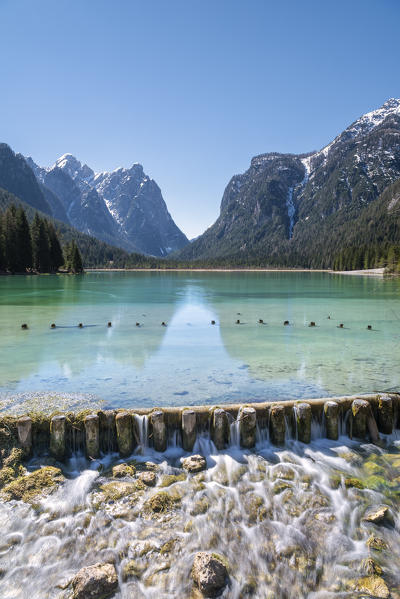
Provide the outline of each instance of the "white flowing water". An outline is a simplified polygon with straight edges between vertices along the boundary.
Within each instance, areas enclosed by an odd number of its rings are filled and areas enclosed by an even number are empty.
[[[341,439],[337,442],[314,439],[309,446],[291,440],[280,450],[259,435],[255,451],[243,451],[238,446],[237,430],[232,424],[233,444],[227,451],[218,452],[207,436],[198,437],[193,453],[201,453],[207,458],[207,470],[194,475],[184,474],[180,460],[186,455],[176,444],[160,455],[142,443],[143,456],[134,455],[128,462],[136,464],[136,474],[122,479],[112,478],[111,466],[121,460],[114,454],[91,464],[76,456],[64,471],[66,478],[54,493],[30,505],[19,501],[1,501],[0,594],[1,599],[66,599],[71,597],[70,580],[81,567],[101,562],[114,562],[118,573],[119,587],[114,599],[151,599],[190,598],[192,590],[191,568],[196,551],[209,551],[223,556],[229,565],[229,584],[221,596],[226,599],[307,598],[314,599],[367,597],[371,595],[360,590],[366,577],[364,560],[371,556],[384,572],[379,578],[397,598],[400,585],[400,521],[398,513],[400,486],[400,441],[388,438],[386,450]],[[394,519],[393,526],[378,526],[361,520],[368,509],[381,504],[389,505]],[[148,460],[157,463],[155,488],[139,488],[137,477],[141,470],[149,468]],[[149,500],[161,492],[167,493],[166,511],[154,512],[149,508]],[[379,538],[387,548],[379,552],[368,546],[367,541],[373,536]]]

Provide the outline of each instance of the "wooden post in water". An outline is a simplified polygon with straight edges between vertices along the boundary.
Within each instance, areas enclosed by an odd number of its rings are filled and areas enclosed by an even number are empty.
[[[286,431],[285,412],[285,408],[281,405],[275,405],[270,407],[269,414],[269,429],[270,439],[273,444],[279,446],[283,445],[285,442]]]
[[[324,411],[326,426],[326,430],[327,438],[333,440],[337,440],[339,436],[339,405],[334,401],[327,401],[324,405]]]
[[[31,418],[27,416],[23,416],[17,420],[17,428],[18,440],[23,450],[26,457],[30,455],[32,451],[32,422]]]
[[[56,415],[51,419],[50,424],[50,452],[53,457],[59,460],[63,460],[65,456],[66,452],[66,417],[63,415]]]
[[[196,427],[197,423],[196,412],[193,410],[187,409],[182,411],[181,419],[182,435],[182,443],[184,451],[191,451],[193,447],[196,440],[197,433],[197,429]]]
[[[132,454],[134,448],[133,435],[132,417],[130,413],[126,412],[120,412],[116,414],[115,420],[117,437],[117,441],[119,452],[122,457],[126,457]]]
[[[297,434],[298,440],[304,443],[310,443],[311,439],[311,421],[312,415],[311,406],[306,403],[299,403],[294,407],[296,421],[297,425]]]
[[[230,430],[227,411],[226,413],[222,408],[218,408],[213,411],[212,418],[211,434],[213,442],[218,450],[222,450],[229,444],[230,438]]]
[[[351,407],[352,417],[352,436],[357,438],[364,439],[366,438],[367,430],[367,418],[369,417],[370,407],[369,403],[362,399],[355,399],[352,403]]]
[[[256,410],[251,407],[244,407],[239,413],[239,419],[240,441],[241,446],[245,448],[251,448],[255,446],[256,440]]]
[[[86,416],[85,421],[85,428],[86,450],[87,457],[93,459],[97,459],[100,455],[100,439],[99,422],[99,418],[97,414],[91,414]]]
[[[381,433],[386,434],[391,434],[393,430],[394,419],[393,408],[393,402],[392,398],[388,395],[380,395],[378,402],[378,428]]]
[[[153,435],[153,442],[155,450],[161,452],[165,451],[167,447],[167,432],[163,412],[160,410],[156,410],[151,413],[150,421],[152,425]]]

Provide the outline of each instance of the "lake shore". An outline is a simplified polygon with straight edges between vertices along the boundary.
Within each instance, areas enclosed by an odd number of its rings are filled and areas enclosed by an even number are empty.
[[[227,272],[286,272],[290,272],[303,273],[307,272],[314,273],[324,273],[344,275],[371,276],[383,276],[385,269],[383,268],[378,268],[361,270],[341,271],[337,271],[330,269],[283,268],[282,268],[85,268],[85,272],[165,272],[216,272],[220,273]]]
[[[85,268],[85,272],[139,272],[143,271],[158,272],[334,272],[327,269],[301,269],[289,268],[285,269],[281,268],[128,268],[124,269],[120,268]]]

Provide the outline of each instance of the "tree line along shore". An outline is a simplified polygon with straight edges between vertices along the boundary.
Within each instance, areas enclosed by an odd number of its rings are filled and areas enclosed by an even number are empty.
[[[81,273],[83,268],[111,270],[213,270],[217,271],[242,270],[290,270],[294,271],[311,270],[357,271],[373,269],[384,269],[384,274],[400,275],[400,246],[386,242],[353,246],[346,246],[333,256],[329,266],[325,268],[290,260],[290,256],[280,256],[273,259],[265,255],[240,255],[202,260],[182,260],[174,256],[159,258],[152,256],[133,253],[111,246],[87,235],[78,234],[76,239],[58,223],[38,212],[34,214],[27,214],[23,206],[19,204],[10,204],[0,214],[0,273],[6,274],[19,273],[55,273],[59,271],[74,273]]]
[[[83,269],[82,258],[78,246],[74,240],[62,247],[57,231],[53,223],[36,213],[31,223],[29,223],[24,209],[20,206],[10,205],[0,216],[0,272],[13,274],[14,273],[28,274],[41,273],[54,273],[61,269],[74,274],[81,273]]]

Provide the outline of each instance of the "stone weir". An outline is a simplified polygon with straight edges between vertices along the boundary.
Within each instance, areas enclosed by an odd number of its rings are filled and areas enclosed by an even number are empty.
[[[72,413],[59,413],[48,416],[35,414],[19,417],[3,416],[0,421],[12,434],[15,444],[24,450],[25,456],[48,454],[61,461],[78,452],[85,453],[89,459],[96,459],[107,453],[118,452],[123,457],[129,456],[138,448],[152,447],[155,451],[164,452],[170,444],[182,446],[185,451],[192,451],[198,436],[209,436],[219,451],[233,444],[250,450],[261,439],[267,440],[274,445],[281,446],[289,439],[295,439],[306,444],[318,437],[336,440],[343,435],[377,444],[381,442],[380,434],[389,435],[400,426],[400,393],[332,398],[230,405],[121,410]]]

